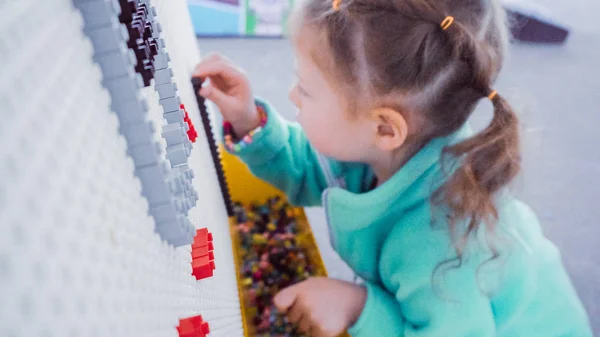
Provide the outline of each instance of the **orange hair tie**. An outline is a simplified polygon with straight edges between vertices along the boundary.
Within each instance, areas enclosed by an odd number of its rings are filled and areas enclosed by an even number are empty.
[[[495,90],[493,90],[488,96],[488,98],[490,101],[494,99],[497,95],[497,91]]]
[[[341,1],[342,0],[333,0],[332,2],[332,6],[335,11],[338,11],[340,9]]]
[[[453,23],[454,21],[454,17],[450,16],[448,16],[441,22],[440,26],[441,26],[443,30],[447,30]]]

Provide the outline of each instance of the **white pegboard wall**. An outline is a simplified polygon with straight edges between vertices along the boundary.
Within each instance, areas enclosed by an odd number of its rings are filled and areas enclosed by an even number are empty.
[[[92,62],[92,46],[82,33],[83,20],[69,0],[0,0],[0,116],[3,120],[0,124],[0,337],[25,336],[177,336],[178,319],[201,314],[211,327],[211,336],[243,336],[227,219],[204,135],[200,135],[188,162],[196,175],[193,182],[200,195],[198,205],[190,211],[190,218],[197,227],[208,227],[214,236],[216,270],[213,278],[197,282],[190,274],[190,246],[175,248],[163,241],[154,231],[154,220],[148,213],[148,202],[141,195],[141,185],[135,174],[133,161],[126,153],[126,141],[119,133],[118,119],[110,109],[110,96],[101,85],[102,75],[99,67]],[[190,65],[200,60],[193,33],[181,34],[190,40],[169,47],[170,31],[185,31],[187,15],[183,0],[169,0],[168,12],[158,8],[181,97],[195,123],[199,123],[189,83]],[[192,52],[179,50],[184,44],[196,49]],[[146,97],[149,101],[157,98],[151,91]]]
[[[191,78],[193,71],[200,60],[200,54],[185,0],[153,0],[152,4],[157,10],[158,20],[163,28],[162,37],[165,41],[167,51],[171,59],[170,64],[181,101],[185,105],[198,132],[198,138],[194,145],[189,161],[189,165],[195,173],[193,183],[196,190],[199,194],[199,200],[195,208],[191,210],[189,215],[192,222],[198,228],[207,227],[214,235],[216,269],[212,278],[199,282],[200,286],[207,290],[212,290],[216,297],[205,298],[207,305],[218,302],[218,309],[204,318],[211,324],[211,329],[222,327],[220,336],[243,336],[243,330],[239,305],[236,276],[226,211],[223,203],[215,169],[211,157],[207,137],[202,130],[201,121],[194,91],[191,85]],[[160,114],[161,110],[155,107],[150,109],[151,115],[156,116]],[[151,91],[147,87],[146,92]]]

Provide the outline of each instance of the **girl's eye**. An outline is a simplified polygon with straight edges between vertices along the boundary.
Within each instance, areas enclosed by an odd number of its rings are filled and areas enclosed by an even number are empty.
[[[298,92],[303,96],[308,96],[307,92],[300,86],[298,84]]]

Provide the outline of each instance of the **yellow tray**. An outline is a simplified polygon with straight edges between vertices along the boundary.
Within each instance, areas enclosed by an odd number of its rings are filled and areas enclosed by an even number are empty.
[[[253,202],[264,203],[271,197],[278,196],[285,198],[285,196],[282,192],[271,185],[253,176],[246,166],[236,157],[230,154],[221,146],[220,151],[225,174],[229,188],[232,200],[240,202],[244,204],[249,204]],[[241,278],[242,263],[239,237],[235,229],[236,221],[234,217],[229,218],[230,226],[230,232],[234,257],[236,266],[236,273],[245,337],[254,337],[255,331],[252,323],[250,319],[254,314],[255,309],[244,299]],[[303,209],[299,208],[297,214],[297,218],[298,232],[297,241],[299,245],[305,248],[308,258],[315,268],[313,276],[327,276],[327,272],[322,260],[320,252],[310,226]]]

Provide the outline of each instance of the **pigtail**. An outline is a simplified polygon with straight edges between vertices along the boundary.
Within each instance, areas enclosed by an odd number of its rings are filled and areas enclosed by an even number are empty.
[[[488,127],[473,137],[444,149],[444,158],[454,158],[459,160],[459,164],[446,183],[434,194],[434,200],[439,204],[443,204],[450,209],[450,231],[454,236],[457,252],[461,256],[469,236],[477,231],[480,225],[485,223],[487,232],[492,233],[498,218],[498,211],[494,204],[494,194],[507,185],[513,180],[520,170],[520,161],[518,119],[515,113],[506,100],[495,93],[491,100],[494,107],[494,114],[491,122]],[[457,228],[458,224],[466,219],[468,225],[464,228]]]

